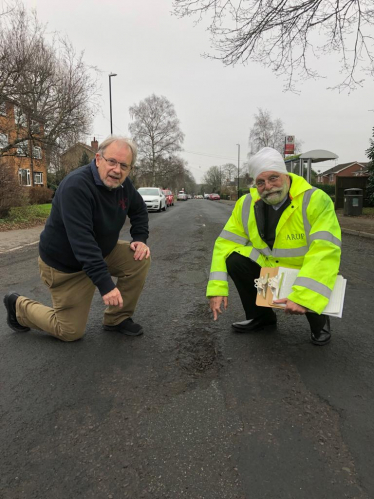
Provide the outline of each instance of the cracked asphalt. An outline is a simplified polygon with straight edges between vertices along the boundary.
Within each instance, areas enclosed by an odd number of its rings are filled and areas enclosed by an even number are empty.
[[[103,306],[99,295],[95,294],[84,340],[68,345],[37,331],[24,334],[12,333],[6,325],[4,307],[0,311],[1,454],[0,467],[0,496],[5,499],[83,498],[208,499],[340,499],[344,498],[367,499],[374,497],[374,423],[373,298],[374,278],[374,240],[344,234],[341,272],[348,282],[343,319],[332,320],[333,340],[327,347],[319,348],[310,344],[307,321],[301,317],[287,318],[279,311],[277,329],[245,335],[231,334],[230,323],[244,318],[236,291],[232,284],[228,311],[213,323],[208,309],[205,290],[213,244],[232,210],[232,206],[204,200],[188,200],[160,213],[150,214],[150,241],[153,261],[146,285],[134,318],[146,329],[143,337],[132,338],[102,331],[101,324]],[[0,290],[2,294],[12,289],[46,303],[51,301],[37,274],[37,245],[31,245],[0,255]],[[120,237],[130,238],[127,224]]]

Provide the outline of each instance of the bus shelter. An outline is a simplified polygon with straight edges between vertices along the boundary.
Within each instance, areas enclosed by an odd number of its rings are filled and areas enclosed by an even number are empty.
[[[295,173],[301,176],[306,178],[307,182],[311,183],[311,176],[312,164],[335,159],[339,157],[334,153],[327,150],[322,150],[316,149],[304,153],[290,159],[285,159],[286,166],[287,170],[291,173]],[[304,174],[304,167],[306,163],[306,177]]]

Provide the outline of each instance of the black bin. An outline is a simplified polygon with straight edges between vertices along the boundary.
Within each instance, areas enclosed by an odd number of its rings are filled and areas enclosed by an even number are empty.
[[[344,216],[358,216],[362,214],[363,202],[363,190],[359,188],[350,188],[344,190]]]

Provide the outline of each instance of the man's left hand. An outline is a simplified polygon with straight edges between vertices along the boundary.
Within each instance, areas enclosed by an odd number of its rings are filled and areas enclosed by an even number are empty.
[[[303,315],[309,310],[304,307],[286,298],[283,299],[275,300],[274,299],[273,303],[278,304],[286,304],[286,306],[284,310],[286,314]]]
[[[130,248],[135,252],[134,255],[134,259],[137,260],[141,260],[144,258],[149,258],[150,254],[150,250],[148,246],[142,242],[138,241],[132,241],[134,242],[130,243]]]

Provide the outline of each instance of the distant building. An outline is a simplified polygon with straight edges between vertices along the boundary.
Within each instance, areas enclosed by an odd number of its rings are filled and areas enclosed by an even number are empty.
[[[44,131],[44,121],[39,117],[33,115],[27,110],[21,109],[16,102],[7,99],[5,100],[0,98],[0,167],[5,164],[10,166],[21,185],[26,187],[43,186],[47,186],[47,166],[45,148],[43,143]],[[32,135],[32,141],[30,138],[30,131]]]
[[[81,142],[78,142],[62,153],[60,157],[61,161],[61,164],[65,171],[69,171],[75,169],[79,165],[86,154],[89,162],[94,158],[96,153],[98,149],[98,142],[94,136],[90,146],[85,144]]]
[[[334,167],[329,169],[322,173],[318,173],[317,182],[327,185],[336,185],[336,177],[355,177],[359,176],[368,177],[369,175],[368,169],[369,165],[369,162],[359,162],[355,161],[348,163],[340,164]]]

